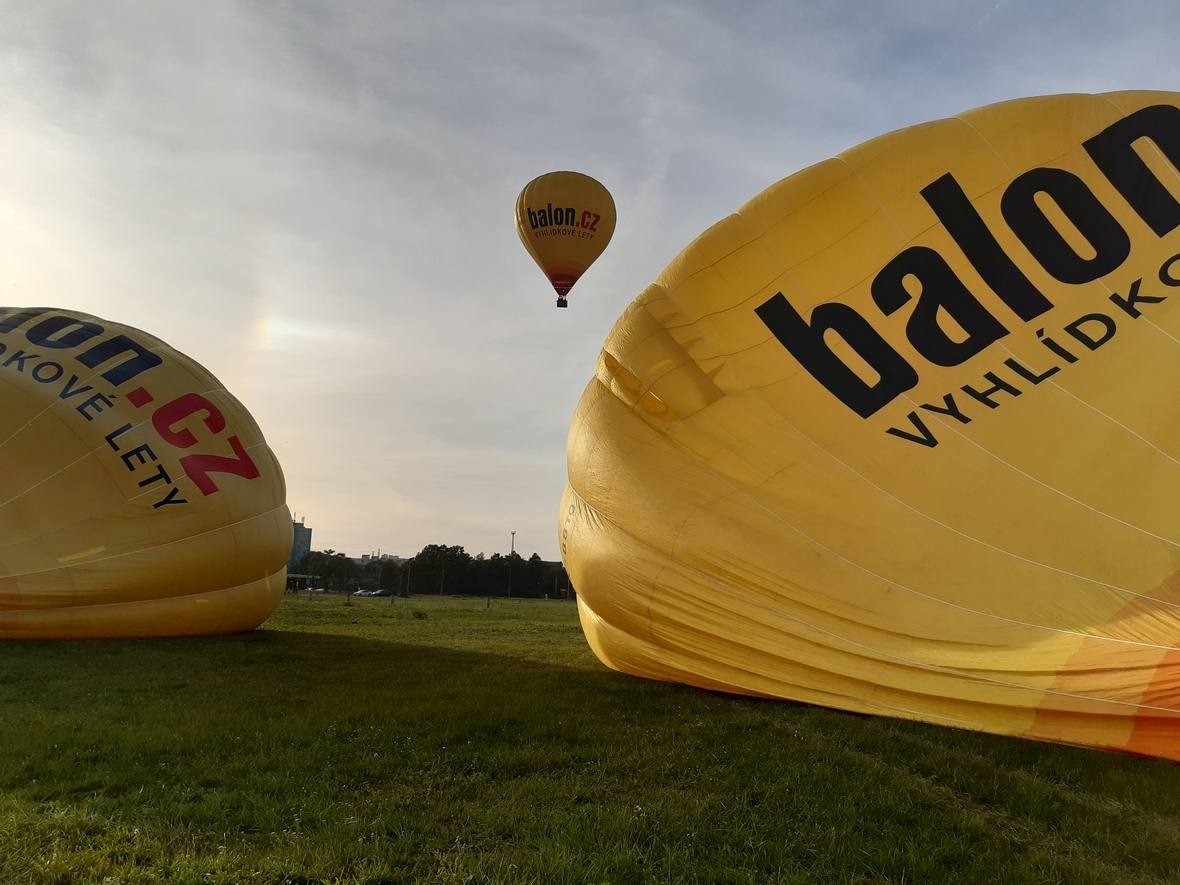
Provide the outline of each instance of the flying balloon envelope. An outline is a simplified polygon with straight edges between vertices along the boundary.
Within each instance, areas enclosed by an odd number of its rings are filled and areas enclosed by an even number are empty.
[[[776,183],[690,245],[616,322],[573,419],[568,442],[569,480],[558,532],[589,644],[605,664],[628,673],[708,688],[1180,760],[1180,93],[1124,92],[1020,99],[886,135]]]
[[[568,292],[606,248],[614,231],[616,219],[615,205],[609,192],[597,180],[577,172],[559,171],[540,176],[525,186],[518,198],[516,208],[517,231],[525,248],[550,281],[558,295],[557,307],[566,307]]]
[[[292,532],[281,469],[253,419],[210,373],[185,356],[141,331],[76,312],[49,308],[0,308],[0,639],[159,636],[229,633],[252,629],[271,614],[283,591]]]

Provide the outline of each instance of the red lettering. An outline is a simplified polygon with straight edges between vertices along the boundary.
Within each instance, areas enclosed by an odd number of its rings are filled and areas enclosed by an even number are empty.
[[[204,412],[203,424],[213,433],[219,433],[226,428],[226,419],[213,403],[198,394],[192,393],[183,395],[160,407],[152,416],[153,425],[162,438],[178,448],[189,448],[197,443],[197,439],[191,430],[184,428],[177,429],[176,425],[191,416]]]
[[[255,479],[261,475],[259,469],[249,456],[236,434],[227,439],[237,458],[232,458],[218,455],[198,454],[184,456],[180,460],[180,466],[206,497],[216,492],[220,489],[208,474],[221,473],[239,476],[248,479]]]

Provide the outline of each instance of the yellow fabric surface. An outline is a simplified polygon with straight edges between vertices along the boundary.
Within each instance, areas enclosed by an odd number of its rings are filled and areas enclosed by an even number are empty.
[[[596,655],[613,668],[642,676],[994,732],[1180,759],[1180,93],[1125,92],[1102,95],[1061,95],[1007,102],[882,136],[770,187],[686,248],[616,322],[571,424],[568,446],[569,482],[558,521],[562,554],[579,594],[583,628]]]
[[[565,296],[577,281],[609,245],[616,223],[616,211],[613,199],[605,187],[593,178],[577,172],[559,171],[540,176],[525,186],[517,200],[515,217],[518,234],[524,247],[550,281],[559,296]]]
[[[253,419],[209,372],[160,341],[136,329],[72,311],[49,308],[0,308],[0,638],[53,638],[193,635],[250,630],[271,614],[285,585],[285,569],[291,546],[291,523],[281,469]]]

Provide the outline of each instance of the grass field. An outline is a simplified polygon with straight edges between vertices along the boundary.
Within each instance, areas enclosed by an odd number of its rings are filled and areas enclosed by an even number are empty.
[[[288,597],[265,629],[244,636],[196,640],[0,644],[0,883],[276,883],[985,882],[1092,883],[1180,881],[1180,765],[1013,740],[788,704],[736,698],[625,677],[600,667],[584,643],[572,603],[415,598],[407,600]]]

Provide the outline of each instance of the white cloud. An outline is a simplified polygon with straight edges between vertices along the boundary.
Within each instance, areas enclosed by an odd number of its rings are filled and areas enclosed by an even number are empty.
[[[317,544],[355,552],[379,547],[408,554],[428,542],[460,543],[473,551],[503,549],[513,528],[523,550],[556,556],[555,514],[564,479],[564,433],[604,335],[630,299],[694,236],[770,182],[886,130],[1026,93],[1176,87],[1180,72],[1172,47],[1180,13],[1173,2],[1105,4],[1049,3],[591,3],[89,3],[80,1],[0,5],[0,241],[5,242],[0,304],[60,303],[145,327],[206,363],[255,413],[285,466],[292,505],[315,527]],[[621,214],[615,240],[561,313],[516,238],[510,219],[516,194],[527,179],[555,168],[580,168],[602,179],[616,194]]]

